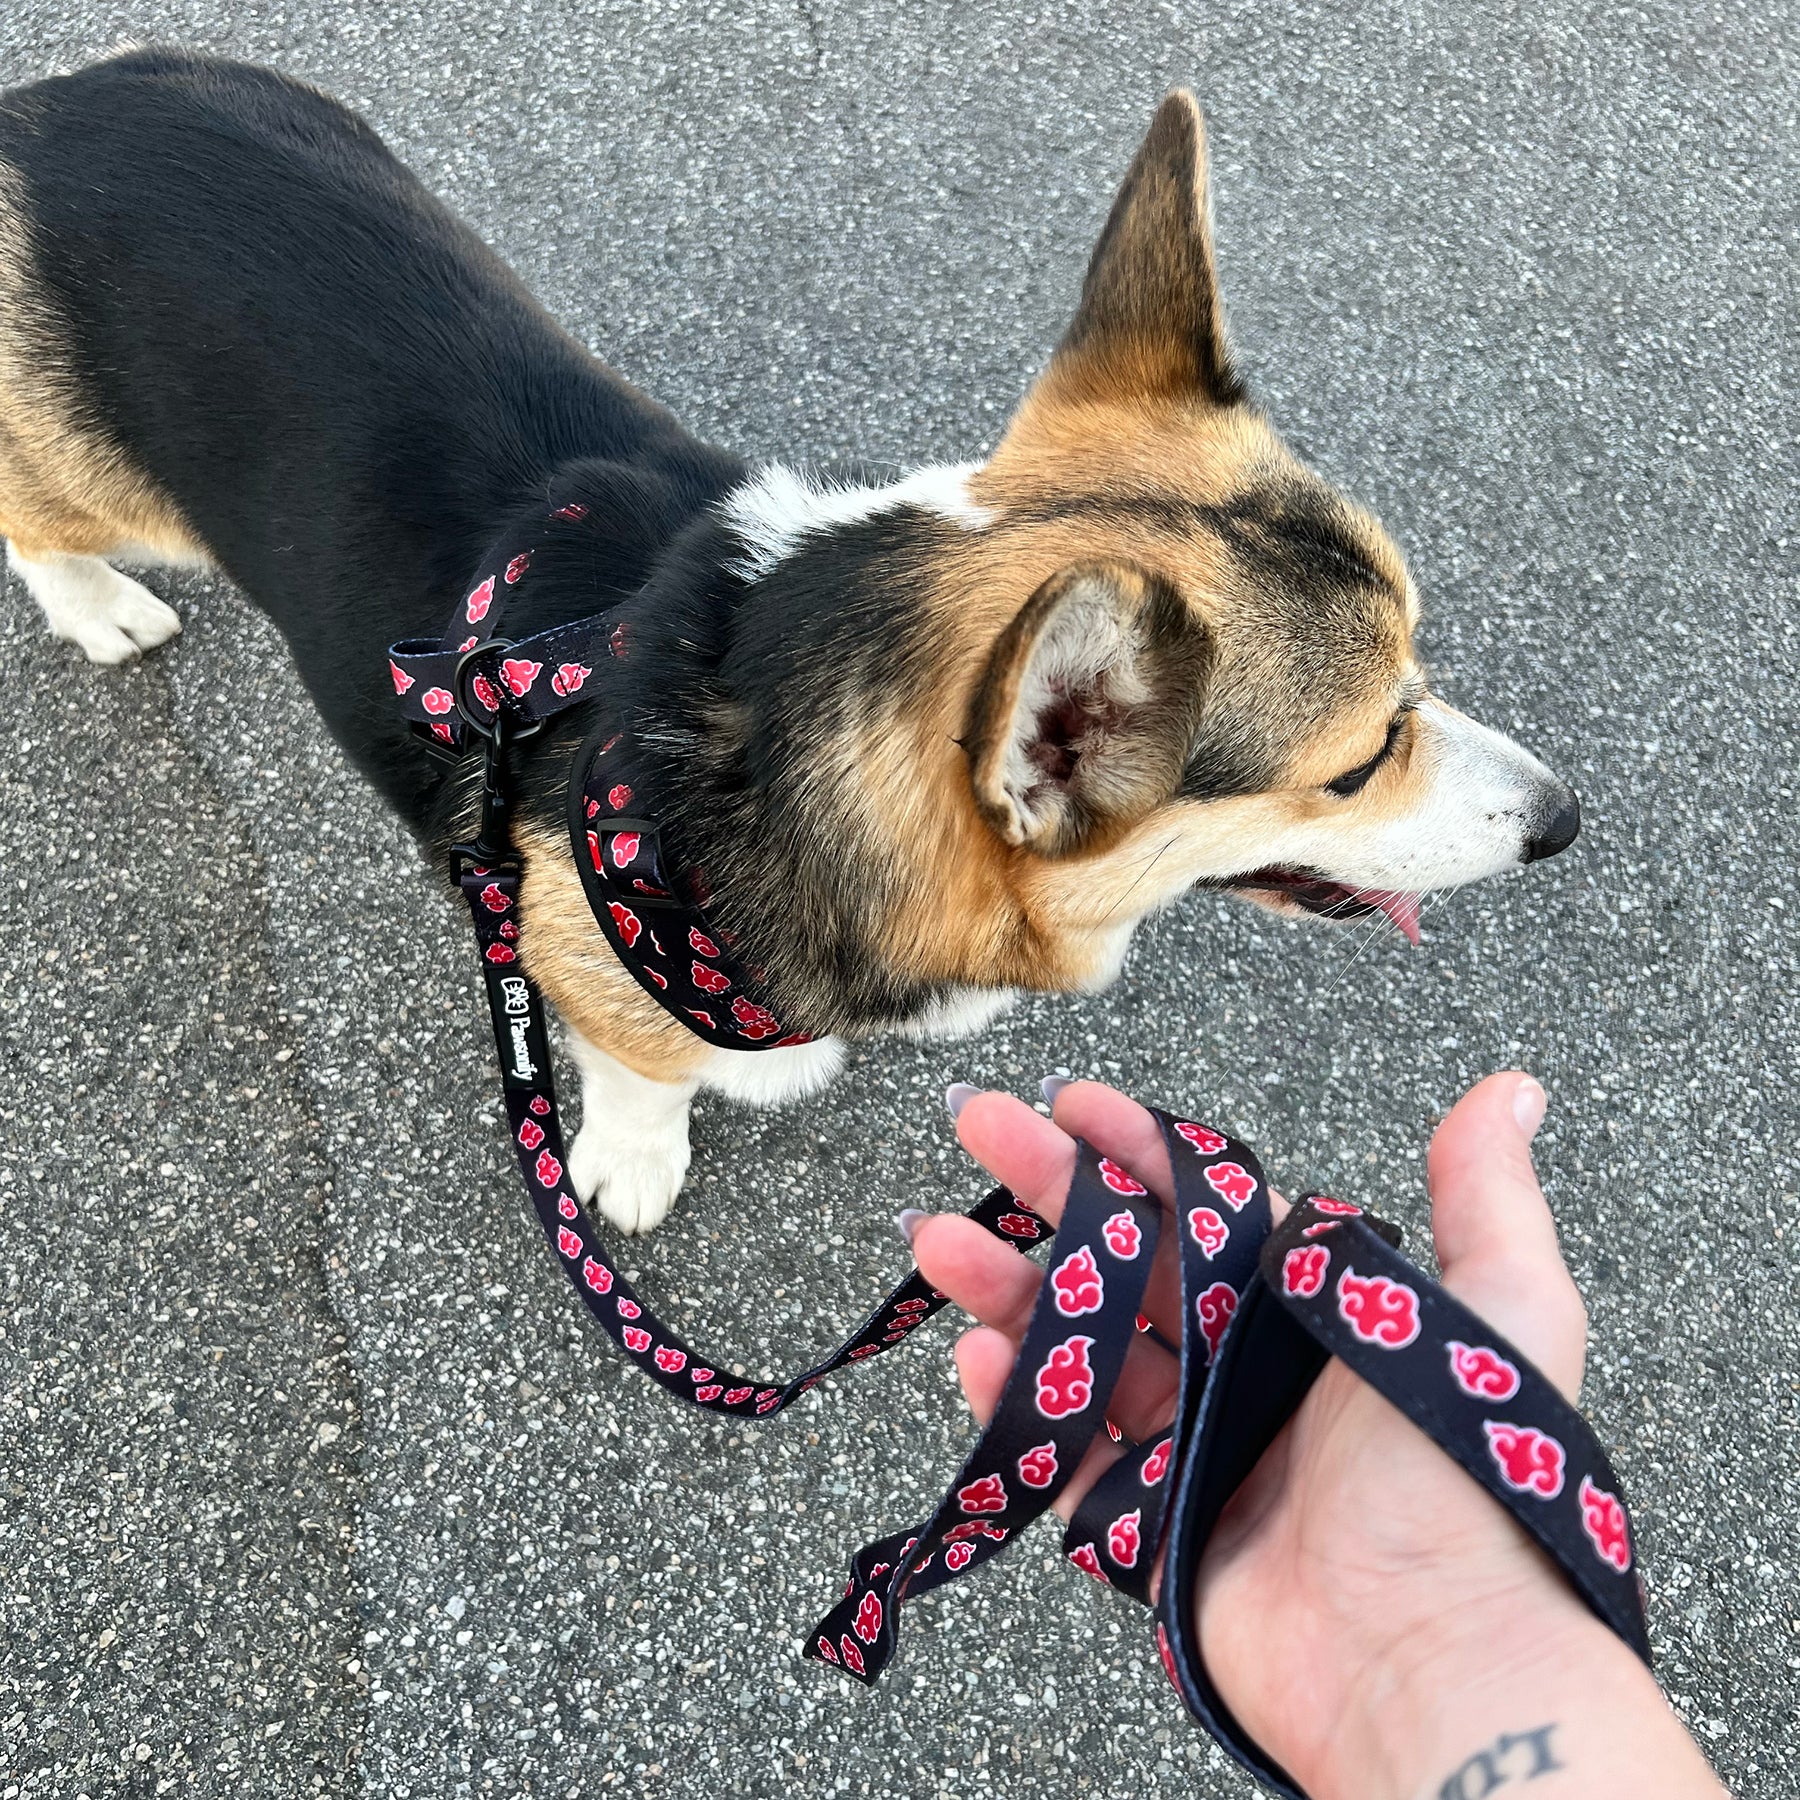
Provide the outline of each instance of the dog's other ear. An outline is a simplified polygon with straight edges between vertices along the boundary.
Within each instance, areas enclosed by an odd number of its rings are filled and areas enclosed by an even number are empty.
[[[1131,564],[1108,562],[1071,565],[1045,580],[998,638],[978,687],[966,740],[977,807],[1004,842],[1049,855],[1076,849],[1103,825],[1133,820],[1170,798],[1175,791],[1197,729],[1211,660],[1207,630],[1168,583]]]
[[[1198,104],[1190,93],[1176,89],[1161,104],[1116,199],[1089,265],[1079,308],[1048,369],[1045,382],[1071,400],[1172,396],[1231,406],[1245,399],[1245,391],[1231,363],[1215,272],[1204,129]]]

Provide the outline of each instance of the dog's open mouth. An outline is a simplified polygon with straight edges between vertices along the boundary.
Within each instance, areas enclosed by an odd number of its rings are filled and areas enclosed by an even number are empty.
[[[1377,913],[1385,915],[1413,946],[1420,943],[1421,895],[1411,892],[1352,887],[1307,871],[1279,868],[1266,868],[1231,880],[1226,886],[1279,910],[1296,909],[1337,922],[1357,921]]]

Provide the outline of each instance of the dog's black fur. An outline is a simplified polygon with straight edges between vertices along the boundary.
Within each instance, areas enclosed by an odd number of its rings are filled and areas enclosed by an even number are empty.
[[[829,549],[753,586],[731,570],[741,545],[711,508],[749,473],[741,459],[701,441],[563,332],[491,251],[399,163],[363,121],[329,98],[268,70],[156,48],[17,91],[0,100],[0,156],[29,186],[40,274],[60,313],[80,387],[106,409],[96,422],[179,507],[221,566],[274,620],[329,728],[360,770],[437,853],[468,826],[475,768],[450,775],[399,719],[386,669],[390,642],[440,633],[478,558],[502,535],[538,539],[532,579],[498,625],[509,638],[623,605],[634,653],[597,669],[589,702],[516,752],[524,804],[544,819],[559,817],[570,758],[600,706],[629,717],[655,768],[641,803],[659,810],[674,854],[718,872],[729,898],[722,918],[751,943],[777,944],[768,987],[779,998],[832,996],[831,1024],[850,1029],[910,1015],[938,991],[885,972],[865,941],[876,862],[834,917],[831,871],[810,871],[807,929],[792,924],[796,875],[777,847],[802,855],[818,840],[804,785],[784,778],[842,694],[928,674],[919,664],[906,576],[932,523],[899,511],[849,529]],[[588,502],[586,520],[543,523],[549,493]],[[868,668],[867,682],[844,683],[848,662]]]
[[[701,442],[566,335],[486,246],[431,195],[359,118],[323,95],[267,70],[154,49],[10,93],[0,104],[0,154],[28,183],[40,275],[54,293],[84,391],[107,409],[99,423],[179,506],[222,567],[275,620],[324,719],[356,765],[418,830],[430,831],[444,781],[442,764],[421,749],[398,718],[385,665],[389,642],[439,632],[479,555],[516,519],[541,519],[541,496],[554,486],[589,499],[590,522],[564,532],[504,630],[515,636],[608,606],[639,590],[673,540],[746,473],[740,460]]]

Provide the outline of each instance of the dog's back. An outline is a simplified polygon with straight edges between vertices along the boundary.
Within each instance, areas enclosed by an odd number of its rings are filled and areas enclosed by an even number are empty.
[[[618,582],[628,584],[677,518],[722,492],[739,466],[700,445],[561,330],[498,259],[394,158],[367,124],[323,94],[268,70],[165,50],[141,50],[0,96],[0,531],[23,559],[102,557],[136,545],[160,559],[213,559],[275,618],[331,728],[405,811],[416,812],[419,759],[381,699],[388,642],[439,628],[445,604],[500,524],[572,457],[600,458],[674,485],[673,504],[621,507]]]

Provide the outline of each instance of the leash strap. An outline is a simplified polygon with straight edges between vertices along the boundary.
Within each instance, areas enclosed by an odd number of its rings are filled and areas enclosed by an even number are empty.
[[[1223,1133],[1157,1112],[1175,1176],[1173,1218],[1182,1288],[1178,1402],[1171,1429],[1125,1450],[1084,1498],[1064,1536],[1065,1555],[1088,1573],[1146,1604],[1159,1555],[1165,1559],[1156,1632],[1165,1670],[1192,1712],[1233,1757],[1288,1800],[1305,1796],[1234,1720],[1207,1673],[1187,1601],[1217,1518],[1332,1357],[1338,1357],[1400,1409],[1520,1522],[1604,1622],[1649,1662],[1643,1599],[1621,1485],[1589,1427],[1524,1356],[1398,1254],[1395,1230],[1349,1203],[1309,1194],[1274,1231],[1266,1182],[1253,1150]],[[668,1392],[692,1406],[736,1416],[776,1414],[837,1369],[885,1353],[948,1303],[915,1270],[832,1352],[794,1378],[758,1383],[699,1353],[647,1308],[597,1238],[568,1181],[541,999],[517,957],[519,870],[506,859],[503,738],[524,735],[580,697],[598,656],[630,653],[623,629],[602,617],[573,621],[517,645],[491,635],[497,603],[529,573],[534,547],[496,549],[446,639],[395,644],[391,671],[404,714],[440,744],[461,749],[470,734],[488,741],[487,786],[480,837],[451,854],[480,948],[515,1155],[544,1232],[583,1305],[626,1355]],[[1164,1209],[1129,1172],[1082,1144],[1058,1231],[1001,1187],[967,1215],[1017,1250],[1060,1239],[995,1415],[929,1518],[857,1552],[842,1597],[813,1630],[803,1653],[872,1685],[894,1657],[902,1604],[986,1563],[1057,1499],[1105,1429],[1120,1441],[1106,1410],[1137,1333],[1150,1329],[1140,1306],[1165,1222]],[[775,1016],[727,935],[708,926],[704,872],[668,868],[654,821],[634,812],[632,749],[616,729],[584,743],[570,790],[570,834],[593,910],[623,964],[671,1012],[708,1041],[742,1050],[807,1042]],[[580,525],[587,507],[574,501],[546,512],[545,531]]]
[[[569,1182],[541,998],[517,960],[518,870],[474,865],[462,867],[458,880],[475,925],[502,1078],[509,1130],[522,1177],[546,1237],[586,1310],[631,1360],[673,1397],[709,1411],[740,1417],[778,1413],[827,1376],[896,1348],[948,1302],[915,1271],[898,1285],[839,1346],[798,1375],[766,1382],[735,1374],[727,1361],[700,1354],[645,1305],[596,1235]],[[1050,1234],[1046,1222],[997,1188],[967,1215],[998,1238],[1022,1250]]]
[[[992,1420],[937,1508],[923,1526],[882,1537],[856,1554],[843,1596],[814,1630],[803,1653],[872,1684],[894,1656],[901,1603],[991,1559],[1029,1521],[1050,1507],[1092,1446],[1142,1318],[1138,1310],[1161,1229],[1176,1233],[1183,1311],[1177,1414],[1169,1430],[1126,1449],[1083,1499],[1064,1535],[1064,1554],[1091,1575],[1146,1604],[1158,1556],[1167,1556],[1156,1615],[1163,1667],[1193,1713],[1235,1759],[1288,1800],[1305,1800],[1294,1781],[1245,1734],[1210,1681],[1195,1633],[1191,1599],[1201,1556],[1221,1512],[1335,1355],[1397,1406],[1511,1514],[1560,1567],[1587,1605],[1648,1663],[1650,1652],[1623,1488],[1590,1428],[1522,1354],[1397,1252],[1397,1232],[1354,1204],[1309,1194],[1274,1231],[1266,1181],[1255,1152],[1222,1132],[1157,1111],[1176,1180],[1172,1219],[1127,1172],[1081,1145],[1062,1224],[1015,1366]]]

